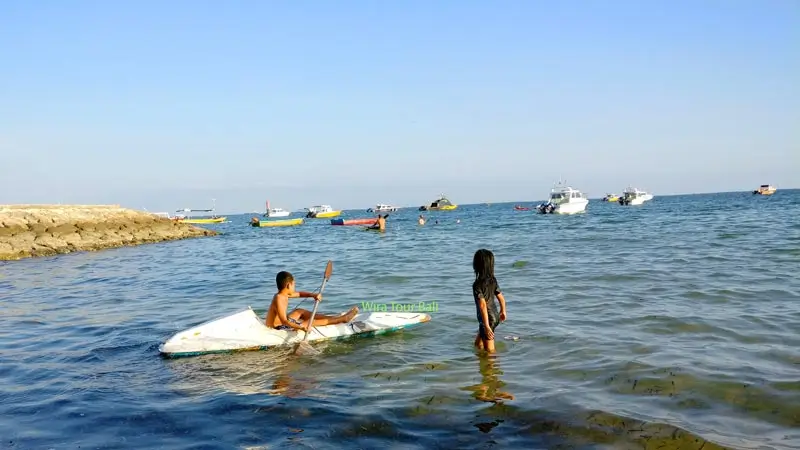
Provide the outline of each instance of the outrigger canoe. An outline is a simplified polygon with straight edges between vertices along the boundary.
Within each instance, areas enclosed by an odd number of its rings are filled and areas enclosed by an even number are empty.
[[[254,217],[251,221],[251,226],[256,227],[276,227],[291,226],[300,225],[304,222],[303,218],[290,219],[284,220],[262,221]]]
[[[278,330],[267,327],[249,306],[246,310],[198,325],[176,334],[158,347],[162,356],[171,357],[195,356],[205,354],[263,350],[279,347],[285,347],[300,343],[303,339],[304,333],[297,331]],[[351,322],[347,323],[315,327],[311,330],[307,341],[319,341],[371,336],[399,330],[430,321],[430,314],[418,312],[399,313],[379,312],[360,312]]]
[[[191,224],[203,224],[222,223],[226,221],[226,217],[217,217],[213,218],[192,218],[178,219],[177,221],[182,223]]]

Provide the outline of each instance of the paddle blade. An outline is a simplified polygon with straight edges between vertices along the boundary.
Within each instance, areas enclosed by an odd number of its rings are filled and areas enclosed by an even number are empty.
[[[325,280],[329,280],[332,274],[333,266],[333,261],[329,260],[326,267],[324,274],[324,278]]]
[[[295,355],[306,356],[311,356],[320,354],[320,352],[312,347],[308,342],[302,341],[296,346],[294,353]]]

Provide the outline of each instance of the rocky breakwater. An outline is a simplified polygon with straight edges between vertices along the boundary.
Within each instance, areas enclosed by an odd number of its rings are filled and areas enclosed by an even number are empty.
[[[52,255],[80,251],[88,251],[204,236],[212,236],[218,233],[148,213],[124,208],[117,205],[0,205],[0,260],[13,260],[31,257]]]

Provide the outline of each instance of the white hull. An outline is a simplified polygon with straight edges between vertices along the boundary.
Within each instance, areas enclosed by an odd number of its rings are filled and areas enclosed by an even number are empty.
[[[175,334],[158,348],[163,355],[174,357],[238,351],[257,350],[294,345],[302,341],[305,333],[292,330],[278,330],[266,327],[262,321],[251,308],[243,311],[196,326]],[[404,313],[362,312],[357,315],[352,322],[312,328],[307,341],[317,341],[346,338],[351,336],[377,334],[401,329],[429,321],[431,316],[424,313]]]
[[[288,217],[291,213],[288,211],[272,211],[268,212],[267,217],[272,218]]]
[[[585,212],[588,205],[588,200],[581,199],[576,201],[571,201],[567,203],[562,203],[557,205],[554,211],[555,214],[573,214]]]
[[[639,196],[635,198],[630,201],[629,205],[635,206],[637,205],[641,205],[646,201],[652,200],[653,196],[649,194],[641,196]]]

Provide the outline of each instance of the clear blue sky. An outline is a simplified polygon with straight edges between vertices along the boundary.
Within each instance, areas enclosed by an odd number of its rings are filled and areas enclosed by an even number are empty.
[[[429,202],[443,191],[456,203],[540,200],[559,176],[596,197],[632,184],[657,194],[749,190],[762,183],[800,188],[800,3],[794,0],[642,1],[358,1],[35,1],[0,1],[0,202],[116,203],[152,211],[207,207],[215,197],[220,212],[261,210],[265,198],[290,210],[324,202],[338,208],[365,208],[379,202],[416,206]]]

